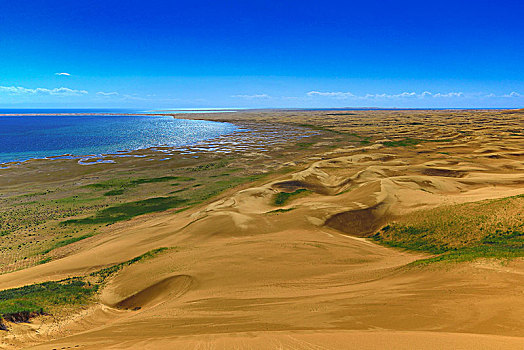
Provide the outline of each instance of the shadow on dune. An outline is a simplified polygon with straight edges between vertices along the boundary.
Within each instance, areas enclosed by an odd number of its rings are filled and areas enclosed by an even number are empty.
[[[149,307],[157,305],[169,299],[173,299],[179,297],[187,292],[190,288],[194,281],[192,277],[187,275],[179,275],[175,276],[172,276],[162,280],[110,306],[120,309],[131,310],[137,310],[145,307]]]

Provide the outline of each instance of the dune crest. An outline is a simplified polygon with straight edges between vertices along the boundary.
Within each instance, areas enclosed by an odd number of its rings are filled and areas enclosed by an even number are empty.
[[[524,153],[518,152],[522,138],[507,146],[497,138],[488,138],[479,129],[463,137],[452,126],[441,120],[427,123],[443,123],[442,132],[449,141],[418,143],[408,147],[386,144],[394,138],[384,126],[384,140],[364,147],[344,147],[306,154],[302,163],[289,173],[274,174],[250,187],[232,191],[212,201],[180,213],[163,213],[118,224],[84,245],[81,251],[50,263],[0,276],[0,285],[5,289],[44,279],[56,279],[93,271],[137,256],[157,247],[174,247],[150,260],[125,267],[110,280],[101,294],[101,303],[111,306],[112,316],[69,333],[67,337],[51,333],[37,349],[70,347],[123,349],[162,348],[228,348],[361,349],[394,348],[454,349],[458,348],[515,349],[524,347],[523,328],[524,260],[516,259],[503,262],[487,260],[444,265],[416,265],[412,263],[431,255],[384,247],[368,239],[385,225],[418,210],[524,194]],[[403,136],[415,133],[418,124],[406,124],[400,127]],[[357,128],[365,119],[348,120]],[[429,125],[426,136],[436,138]]]
[[[189,290],[193,281],[192,276],[182,275],[178,275],[176,276],[168,277],[136,293],[110,305],[115,308],[127,310],[138,310],[147,307],[153,307],[161,303],[181,296]],[[102,295],[102,302],[104,302]]]

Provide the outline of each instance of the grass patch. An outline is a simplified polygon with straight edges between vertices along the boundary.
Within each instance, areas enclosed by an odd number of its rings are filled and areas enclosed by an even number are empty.
[[[127,266],[150,259],[163,252],[171,248],[162,247],[152,250],[132,259],[98,271],[90,274],[90,276],[99,278],[98,282],[91,282],[81,277],[70,278],[59,281],[52,281],[41,283],[0,291],[0,324],[3,317],[7,320],[27,317],[26,321],[31,317],[30,313],[40,315],[54,310],[59,307],[85,305],[92,301],[92,297],[97,293],[102,283],[109,277]]]
[[[524,195],[499,199],[476,202],[449,206],[416,212],[398,221],[382,228],[373,238],[376,242],[392,247],[437,254],[436,257],[420,260],[414,264],[424,264],[441,261],[468,261],[480,258],[498,258],[503,259],[524,256],[524,201]]]
[[[52,192],[53,191],[48,190],[46,191],[38,192],[23,194],[15,197],[23,198],[28,197],[40,196],[45,195]]]
[[[164,177],[144,178],[120,178],[112,179],[97,183],[91,184],[84,186],[86,188],[90,188],[100,190],[110,190],[106,192],[105,191],[104,196],[113,196],[122,195],[126,189],[136,187],[142,184],[157,183],[176,181],[181,181],[186,182],[196,180],[192,177],[180,176],[162,176]]]
[[[242,170],[244,170],[241,168],[229,168],[226,172],[219,174],[215,175],[211,175],[208,177],[212,178],[228,176],[233,175],[231,174]]]
[[[125,267],[145,260],[150,259],[159,254],[163,252],[173,248],[162,247],[147,252],[139,256],[129,260],[112,266],[107,268],[102,269],[96,272],[91,273],[90,276],[100,277],[102,281],[106,280],[110,276],[114,274],[119,271]]]
[[[229,163],[227,160],[220,160],[220,161],[203,164],[190,168],[186,169],[193,172],[197,172],[215,169],[226,167]]]
[[[344,133],[337,130],[334,130],[329,128],[311,124],[297,124],[297,126],[312,129],[312,130],[323,131],[338,134],[344,134]]]
[[[189,177],[171,176],[162,176],[164,177],[148,178],[134,178],[136,179],[128,178],[122,178],[112,179],[97,183],[93,184],[86,185],[85,188],[105,189],[109,189],[117,187],[131,187],[136,186],[141,184],[152,183],[166,182],[178,180],[179,181],[191,181],[195,179]]]
[[[54,200],[49,201],[49,203],[63,204],[63,205],[68,204],[74,204],[78,205],[79,204],[83,204],[97,201],[101,198],[91,197],[85,197],[81,194],[82,195],[77,195],[66,197],[60,199]]]
[[[174,208],[189,207],[200,203],[226,190],[247,182],[255,181],[267,175],[268,174],[255,174],[250,176],[222,178],[205,184],[196,184],[190,188],[186,188],[169,192],[172,194],[180,192],[184,192],[183,197],[172,196],[158,197],[124,203],[105,208],[97,212],[96,214],[86,218],[64,220],[59,225],[78,224],[109,224],[130,219],[137,216],[155,212],[163,211]]]
[[[305,195],[311,192],[311,191],[304,189],[298,189],[293,192],[280,192],[276,194],[273,200],[273,204],[277,206],[282,206],[293,198],[295,198],[300,195]]]
[[[344,131],[337,130],[317,125],[309,124],[296,124],[297,126],[307,128],[314,130],[327,132],[340,135],[344,135],[359,139],[361,140],[357,141],[362,144],[367,144],[371,143],[370,138],[368,137],[364,137],[355,133]],[[340,139],[336,141],[342,141],[342,139]]]
[[[51,257],[47,257],[43,259],[38,262],[38,264],[44,264],[49,262],[53,260],[52,259]]]
[[[105,196],[114,196],[121,195],[123,194],[125,190],[123,188],[121,189],[117,189],[108,191],[103,194]]]
[[[51,309],[59,305],[79,305],[86,304],[94,293],[98,291],[98,286],[86,282],[79,278],[70,278],[58,282],[54,281],[35,284],[17,288],[0,291],[0,315],[8,320],[10,315],[25,312],[33,312],[42,313]]]
[[[106,208],[100,211],[93,216],[81,219],[72,219],[61,222],[62,225],[73,224],[111,224],[116,222],[130,219],[137,216],[149,213],[162,211],[173,208],[179,207],[187,203],[187,199],[181,199],[174,196],[168,197],[158,197],[125,203]]]
[[[453,141],[450,139],[432,140],[426,139],[406,138],[407,139],[396,141],[387,141],[383,143],[384,146],[391,147],[412,146],[418,145],[419,144],[423,142],[449,142]]]
[[[406,139],[398,141],[387,141],[383,143],[384,146],[391,147],[410,146],[412,146],[420,144],[423,141],[419,139],[410,138],[406,138]]]
[[[481,246],[477,247],[465,248],[454,251],[451,251],[434,257],[418,260],[412,263],[413,266],[422,266],[440,262],[456,262],[454,263],[472,261],[479,259],[510,259],[524,256],[523,248],[492,247],[487,246]]]
[[[253,175],[224,178],[220,180],[216,180],[207,184],[204,186],[194,187],[189,191],[184,194],[189,201],[190,205],[195,205],[203,202],[229,189],[233,188],[242,184],[255,181],[267,176],[267,174],[255,174]]]
[[[49,248],[42,252],[40,253],[42,254],[46,254],[55,249],[74,243],[79,241],[93,236],[93,234],[88,234],[77,237],[74,237],[59,241],[55,243]]]
[[[296,146],[300,149],[307,149],[311,147],[311,146],[315,144],[314,142],[299,142],[295,144],[297,145]]]

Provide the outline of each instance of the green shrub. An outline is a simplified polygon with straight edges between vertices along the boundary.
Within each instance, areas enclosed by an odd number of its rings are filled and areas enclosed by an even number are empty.
[[[78,278],[71,278],[56,282],[54,281],[36,284],[0,291],[0,315],[4,316],[22,312],[38,312],[42,310],[47,310],[58,305],[74,305],[83,304],[89,301],[90,297],[98,290],[98,287],[82,280]]]
[[[309,192],[311,191],[304,189],[298,189],[293,192],[280,192],[276,194],[273,200],[273,204],[278,206],[282,206],[283,205],[294,197],[297,197],[298,195],[311,193]]]
[[[92,234],[88,234],[77,237],[74,237],[59,241],[54,244],[49,248],[44,251],[41,252],[41,254],[46,254],[53,250],[76,242],[90,237],[94,235]]]
[[[107,192],[104,193],[104,196],[113,196],[122,195],[124,193],[124,189],[114,189],[116,190],[111,190]]]
[[[440,255],[417,262],[417,264],[441,261],[466,261],[481,258],[507,258],[524,256],[524,196],[520,195],[506,198],[454,205],[416,212],[384,227],[373,236],[374,240],[384,245]]]
[[[179,207],[187,203],[187,199],[182,199],[172,196],[170,197],[158,197],[125,203],[106,208],[100,211],[93,216],[81,219],[72,219],[64,221],[60,224],[111,224],[120,221],[126,220],[141,215],[149,213],[162,211],[173,208]]]

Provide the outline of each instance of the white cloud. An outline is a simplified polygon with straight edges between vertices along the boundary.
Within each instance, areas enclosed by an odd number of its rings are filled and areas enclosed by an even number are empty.
[[[311,91],[306,94],[309,96],[315,96],[330,97],[334,98],[341,99],[356,97],[355,95],[354,95],[350,92],[327,92],[315,91]]]
[[[76,96],[85,95],[89,92],[85,90],[77,90],[63,87],[50,89],[44,88],[36,88],[32,89],[18,86],[0,86],[0,93],[6,93],[10,95],[42,95],[65,96]]]
[[[514,91],[509,94],[505,95],[502,96],[505,97],[519,97],[523,96],[521,94]]]
[[[57,72],[59,73],[55,73],[55,75],[60,76],[71,76],[71,75],[70,73],[62,72]]]
[[[132,100],[145,101],[149,101],[153,99],[149,98],[146,98],[138,96],[135,94],[132,95],[128,94],[123,94],[116,92],[108,92],[100,91],[96,93],[97,96],[101,96],[107,98],[113,97],[117,98],[121,100]],[[149,94],[147,97],[151,97]]]
[[[120,94],[117,92],[104,92],[100,91],[95,94],[102,96],[108,96],[106,97],[113,96],[117,96]]]
[[[425,97],[427,94],[427,92],[419,95],[414,92],[401,92],[403,93],[395,94],[384,94],[386,93],[380,94],[368,94],[360,98],[369,99],[392,99],[407,98],[420,97],[424,94],[426,94]]]
[[[462,92],[450,92],[448,93],[439,93],[433,94],[433,97],[437,98],[442,97],[446,98],[455,97],[464,97],[464,93]]]
[[[268,99],[272,97],[266,94],[261,94],[245,95],[239,94],[241,95],[232,95],[231,97],[235,98],[252,99]]]
[[[389,94],[383,93],[379,94],[375,94],[355,95],[349,92],[329,92],[311,91],[306,94],[312,97],[316,96],[321,97],[326,97],[340,99],[368,100],[383,99],[395,99],[418,98],[428,98],[426,97],[442,98],[463,97],[465,96],[463,92],[435,93],[425,91],[421,93],[411,92],[404,92],[397,94]]]

